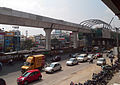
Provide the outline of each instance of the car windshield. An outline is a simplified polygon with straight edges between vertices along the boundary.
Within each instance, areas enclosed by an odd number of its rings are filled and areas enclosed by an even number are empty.
[[[90,57],[94,54],[90,54],[88,56]]]
[[[98,59],[98,61],[104,61],[106,59],[100,58],[102,59]]]
[[[24,62],[24,66],[29,66],[32,65],[28,62]]]
[[[77,56],[80,58],[84,58],[84,56]]]
[[[80,53],[76,53],[74,54],[72,55],[75,56],[76,56]]]
[[[80,53],[76,53],[73,55],[78,55]]]
[[[69,61],[73,61],[74,59],[75,58],[70,58]]]
[[[27,77],[30,73],[29,72],[25,72],[22,76],[23,77]]]
[[[95,54],[98,55],[100,54]]]
[[[50,64],[50,67],[54,67],[55,64]]]

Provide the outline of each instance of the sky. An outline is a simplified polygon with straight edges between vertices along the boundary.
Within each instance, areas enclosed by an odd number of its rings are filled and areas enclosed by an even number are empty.
[[[110,24],[114,27],[119,27],[120,23],[120,21],[108,7],[100,0],[0,0],[0,7],[4,7],[11,8],[15,10],[17,10],[30,13],[39,15],[49,17],[66,21],[79,24],[80,22],[91,19],[99,19],[104,21],[108,23],[109,23],[113,16],[114,17],[115,17],[112,23]],[[29,36],[32,35],[41,34],[45,35],[45,33],[43,29],[28,27],[21,27],[20,25],[19,30],[23,33],[20,33],[25,35],[25,31],[28,30],[28,34]],[[0,28],[4,28],[6,30],[11,30],[13,29],[12,26],[6,25],[0,25]]]

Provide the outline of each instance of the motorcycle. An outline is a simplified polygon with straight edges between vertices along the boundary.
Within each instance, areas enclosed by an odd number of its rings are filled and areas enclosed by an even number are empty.
[[[93,59],[91,59],[90,58],[89,63],[93,63]]]

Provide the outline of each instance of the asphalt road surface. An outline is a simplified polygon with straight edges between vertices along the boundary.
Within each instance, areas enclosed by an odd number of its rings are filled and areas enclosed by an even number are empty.
[[[89,65],[90,65],[88,62],[84,63],[79,63],[78,65],[72,66],[66,66],[66,61],[68,60],[67,57],[69,55],[63,55],[62,57],[62,61],[60,61],[60,62],[62,66],[62,70],[54,73],[52,74],[47,74],[44,72],[42,72],[42,76],[43,76],[41,81],[35,81],[29,84],[30,85],[56,85],[64,80],[69,76],[70,76],[76,72],[77,72],[85,68]],[[3,69],[0,73],[0,77],[4,79],[5,79],[5,80],[7,84],[8,85],[17,85],[17,76],[18,78],[21,74],[20,68],[23,64],[24,63],[20,61],[18,62],[17,62],[13,65],[4,65]]]

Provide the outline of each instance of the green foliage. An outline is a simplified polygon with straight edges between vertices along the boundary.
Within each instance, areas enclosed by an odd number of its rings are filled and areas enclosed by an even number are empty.
[[[30,48],[34,47],[34,42],[30,39],[28,39],[24,41],[23,42],[21,46],[21,49],[25,50],[23,49],[30,50]]]

